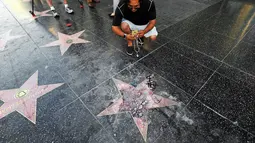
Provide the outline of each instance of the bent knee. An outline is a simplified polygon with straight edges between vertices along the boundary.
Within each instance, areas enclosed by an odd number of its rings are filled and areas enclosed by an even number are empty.
[[[157,38],[157,36],[153,35],[155,36],[150,36],[150,40],[153,41],[155,41]]]
[[[130,32],[130,28],[128,24],[124,22],[122,23],[121,24],[121,28],[124,32],[129,33]]]

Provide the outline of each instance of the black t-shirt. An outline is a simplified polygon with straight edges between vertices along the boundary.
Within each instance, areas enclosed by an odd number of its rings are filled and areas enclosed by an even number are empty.
[[[136,25],[144,25],[148,24],[150,20],[152,20],[156,19],[156,10],[155,5],[153,0],[142,0],[141,4],[140,2],[140,7],[136,12],[132,12],[131,9],[128,8],[128,4],[124,2],[126,1],[125,0],[121,0],[118,5],[115,12],[115,16],[113,20],[113,26],[120,26],[121,22],[122,22],[122,18],[126,19],[130,21]]]

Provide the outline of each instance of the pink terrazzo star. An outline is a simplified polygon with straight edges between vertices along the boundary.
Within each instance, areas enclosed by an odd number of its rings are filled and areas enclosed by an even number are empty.
[[[61,55],[63,55],[68,49],[72,44],[85,43],[91,42],[83,39],[80,39],[79,36],[86,30],[82,30],[84,31],[81,31],[77,33],[72,35],[68,35],[58,32],[58,34],[59,40],[52,42],[46,45],[40,47],[48,47],[60,45]]]
[[[52,16],[52,14],[48,14],[49,11],[51,11],[51,10],[47,10],[45,11],[40,12],[38,11],[34,11],[35,17],[34,16],[35,19],[40,17],[51,16]]]
[[[3,51],[5,48],[8,41],[11,40],[19,38],[24,36],[26,35],[22,35],[12,36],[10,34],[12,30],[9,30],[9,31],[1,35],[0,36],[0,51]]]
[[[137,87],[133,87],[133,86],[122,81],[115,79],[113,79],[114,82],[118,89],[122,95],[122,98],[118,99],[111,105],[96,116],[102,116],[116,114],[124,112],[129,112],[132,116],[133,119],[137,126],[145,141],[147,140],[147,131],[148,127],[147,114],[149,109],[162,107],[174,105],[177,105],[178,103],[170,99],[166,98],[153,94],[153,93],[149,88],[146,83],[146,80],[137,85]]]
[[[64,84],[62,83],[56,84],[44,85],[38,86],[38,71],[36,71],[20,88],[16,89],[4,90],[0,91],[0,100],[4,102],[4,103],[0,108],[0,119],[15,111],[19,112],[22,115],[35,124],[36,122],[36,106],[37,98],[38,98],[49,92],[62,85]]]

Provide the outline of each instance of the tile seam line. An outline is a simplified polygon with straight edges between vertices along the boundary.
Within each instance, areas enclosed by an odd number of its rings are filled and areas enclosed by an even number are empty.
[[[227,63],[223,62],[222,63],[227,65],[228,66],[237,70],[250,76],[254,78],[255,78],[255,75],[252,74],[241,69]]]
[[[216,62],[221,62],[226,63],[223,61],[218,59],[213,56],[208,55],[205,53],[191,47],[185,44],[180,41],[179,42],[176,38],[175,40],[169,39],[184,46],[187,47],[187,48],[199,53],[209,58],[218,61]]]
[[[213,17],[219,13],[216,13],[203,20],[199,22],[199,23],[194,25],[193,27],[188,30],[184,32],[178,36],[174,38],[168,38],[174,40],[182,36],[188,32],[198,27],[199,26],[205,21]]]
[[[219,32],[212,30],[214,29],[207,28],[203,28],[214,33],[217,34],[227,37],[234,40],[242,39],[243,41],[243,39],[247,34],[247,33],[251,31],[254,26],[255,28],[255,24],[253,24],[247,31],[244,35],[243,37],[238,38],[232,37],[228,35],[225,35]],[[247,42],[245,42],[250,44],[252,43]],[[252,44],[252,45],[253,45],[254,44]]]
[[[216,70],[209,67],[207,67],[207,66],[203,64],[198,61],[195,60],[188,57],[183,54],[180,53],[165,46],[164,47],[175,53],[188,59],[188,60],[193,62],[211,71],[212,71]],[[220,61],[216,60],[217,62],[221,62]],[[214,60],[216,59],[212,59]],[[210,57],[209,56],[209,58],[210,58]]]
[[[240,126],[235,124],[234,121],[233,121],[226,117],[221,114],[215,110],[213,109],[209,106],[205,104],[201,101],[197,99],[193,99],[195,100],[207,108],[215,113],[219,116],[230,122],[235,126],[239,128],[249,134],[255,137],[255,135],[247,130]]]
[[[251,27],[243,36],[243,37],[240,38],[237,43],[228,53],[222,60],[222,62],[226,59],[233,50],[242,42],[244,38],[252,29]],[[253,26],[252,25],[252,27],[253,27]]]
[[[81,103],[82,103],[83,107],[89,111],[89,112],[97,122],[103,129],[105,131],[107,132],[106,133],[116,142],[114,143],[118,143],[117,142],[108,130],[107,131],[106,129],[103,125],[92,112],[80,98],[78,98]]]
[[[218,62],[220,62],[222,61],[212,56],[208,55],[205,53],[191,47],[177,40],[173,40],[173,41],[186,47],[189,49],[190,49],[203,55]]]
[[[82,104],[84,108],[88,110],[89,112],[100,126],[105,130],[103,131],[106,131],[109,136],[117,143],[116,141],[112,136],[101,123],[92,112],[85,104],[72,88],[70,86],[68,83],[66,83],[71,90],[75,95],[77,98],[72,101],[71,102],[67,104],[63,107],[56,111],[59,111],[67,107],[73,103],[79,100]],[[106,81],[103,81],[103,82],[98,85],[98,86],[104,83]],[[58,72],[61,76],[63,78],[61,74]]]
[[[174,40],[164,36],[165,35],[162,35],[163,37],[168,39],[172,41],[180,44],[190,49],[203,55],[207,57],[217,61],[218,62],[225,64],[233,68],[238,70],[239,71],[244,73],[250,76],[255,77],[255,75],[252,74],[239,68],[229,64],[223,61],[208,55],[207,54],[193,48],[181,42],[176,39]],[[176,53],[184,56],[188,58],[188,57],[176,51],[169,48],[167,49],[170,49],[172,51],[176,52]],[[208,68],[209,69],[214,70],[210,68],[205,65],[201,64],[203,63],[197,63],[204,66]],[[248,44],[255,45],[248,42],[242,41],[242,40],[240,41]],[[236,39],[229,37],[230,38],[234,40],[236,40]],[[224,75],[218,72],[216,72],[222,75]],[[222,35],[223,36],[227,37],[228,36]],[[221,33],[217,33],[215,34],[219,34]],[[197,61],[191,60],[195,62]],[[210,31],[213,32],[215,31]],[[209,30],[208,28],[207,30]],[[168,43],[170,43],[169,41]],[[167,47],[166,45],[165,47]],[[254,26],[255,28],[255,25]]]
[[[165,29],[170,27],[182,21],[186,20],[192,16],[194,16],[198,13],[200,13],[208,8],[217,4],[224,1],[225,0],[219,0],[219,1],[214,3],[211,5],[210,5],[207,7],[199,11],[198,11],[192,15],[188,16],[188,17],[183,19],[183,20],[177,22],[169,25],[166,27],[162,29],[161,30],[161,31],[165,30]],[[210,16],[204,20],[200,21],[202,22],[212,17],[213,16],[214,16],[219,13],[217,12],[218,13],[214,14],[211,16]]]
[[[238,70],[239,71],[255,78],[255,75],[252,74],[239,68],[229,64],[216,58],[210,56],[204,53],[189,46],[178,41],[174,40],[173,41],[178,43],[190,49],[203,55],[209,58],[211,58],[211,59],[216,61],[227,65],[233,68]],[[202,63],[197,62],[191,59],[193,61],[203,66],[204,66],[209,69],[213,71],[215,70],[208,67],[207,66],[202,64]],[[176,52],[176,53],[184,56],[185,57],[190,59],[190,58],[176,51],[169,48],[167,48],[174,52]],[[218,72],[216,72],[222,75],[224,75]],[[165,47],[167,47],[166,45]]]

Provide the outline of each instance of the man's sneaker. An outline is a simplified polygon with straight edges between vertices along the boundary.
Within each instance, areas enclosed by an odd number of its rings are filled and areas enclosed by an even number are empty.
[[[132,54],[133,56],[134,48],[133,46],[132,46],[127,46],[126,49],[126,53],[131,56]]]
[[[69,14],[73,13],[73,10],[71,8],[67,7],[66,6],[65,11]]]
[[[59,15],[55,10],[51,10],[53,14],[54,17],[58,17]]]

